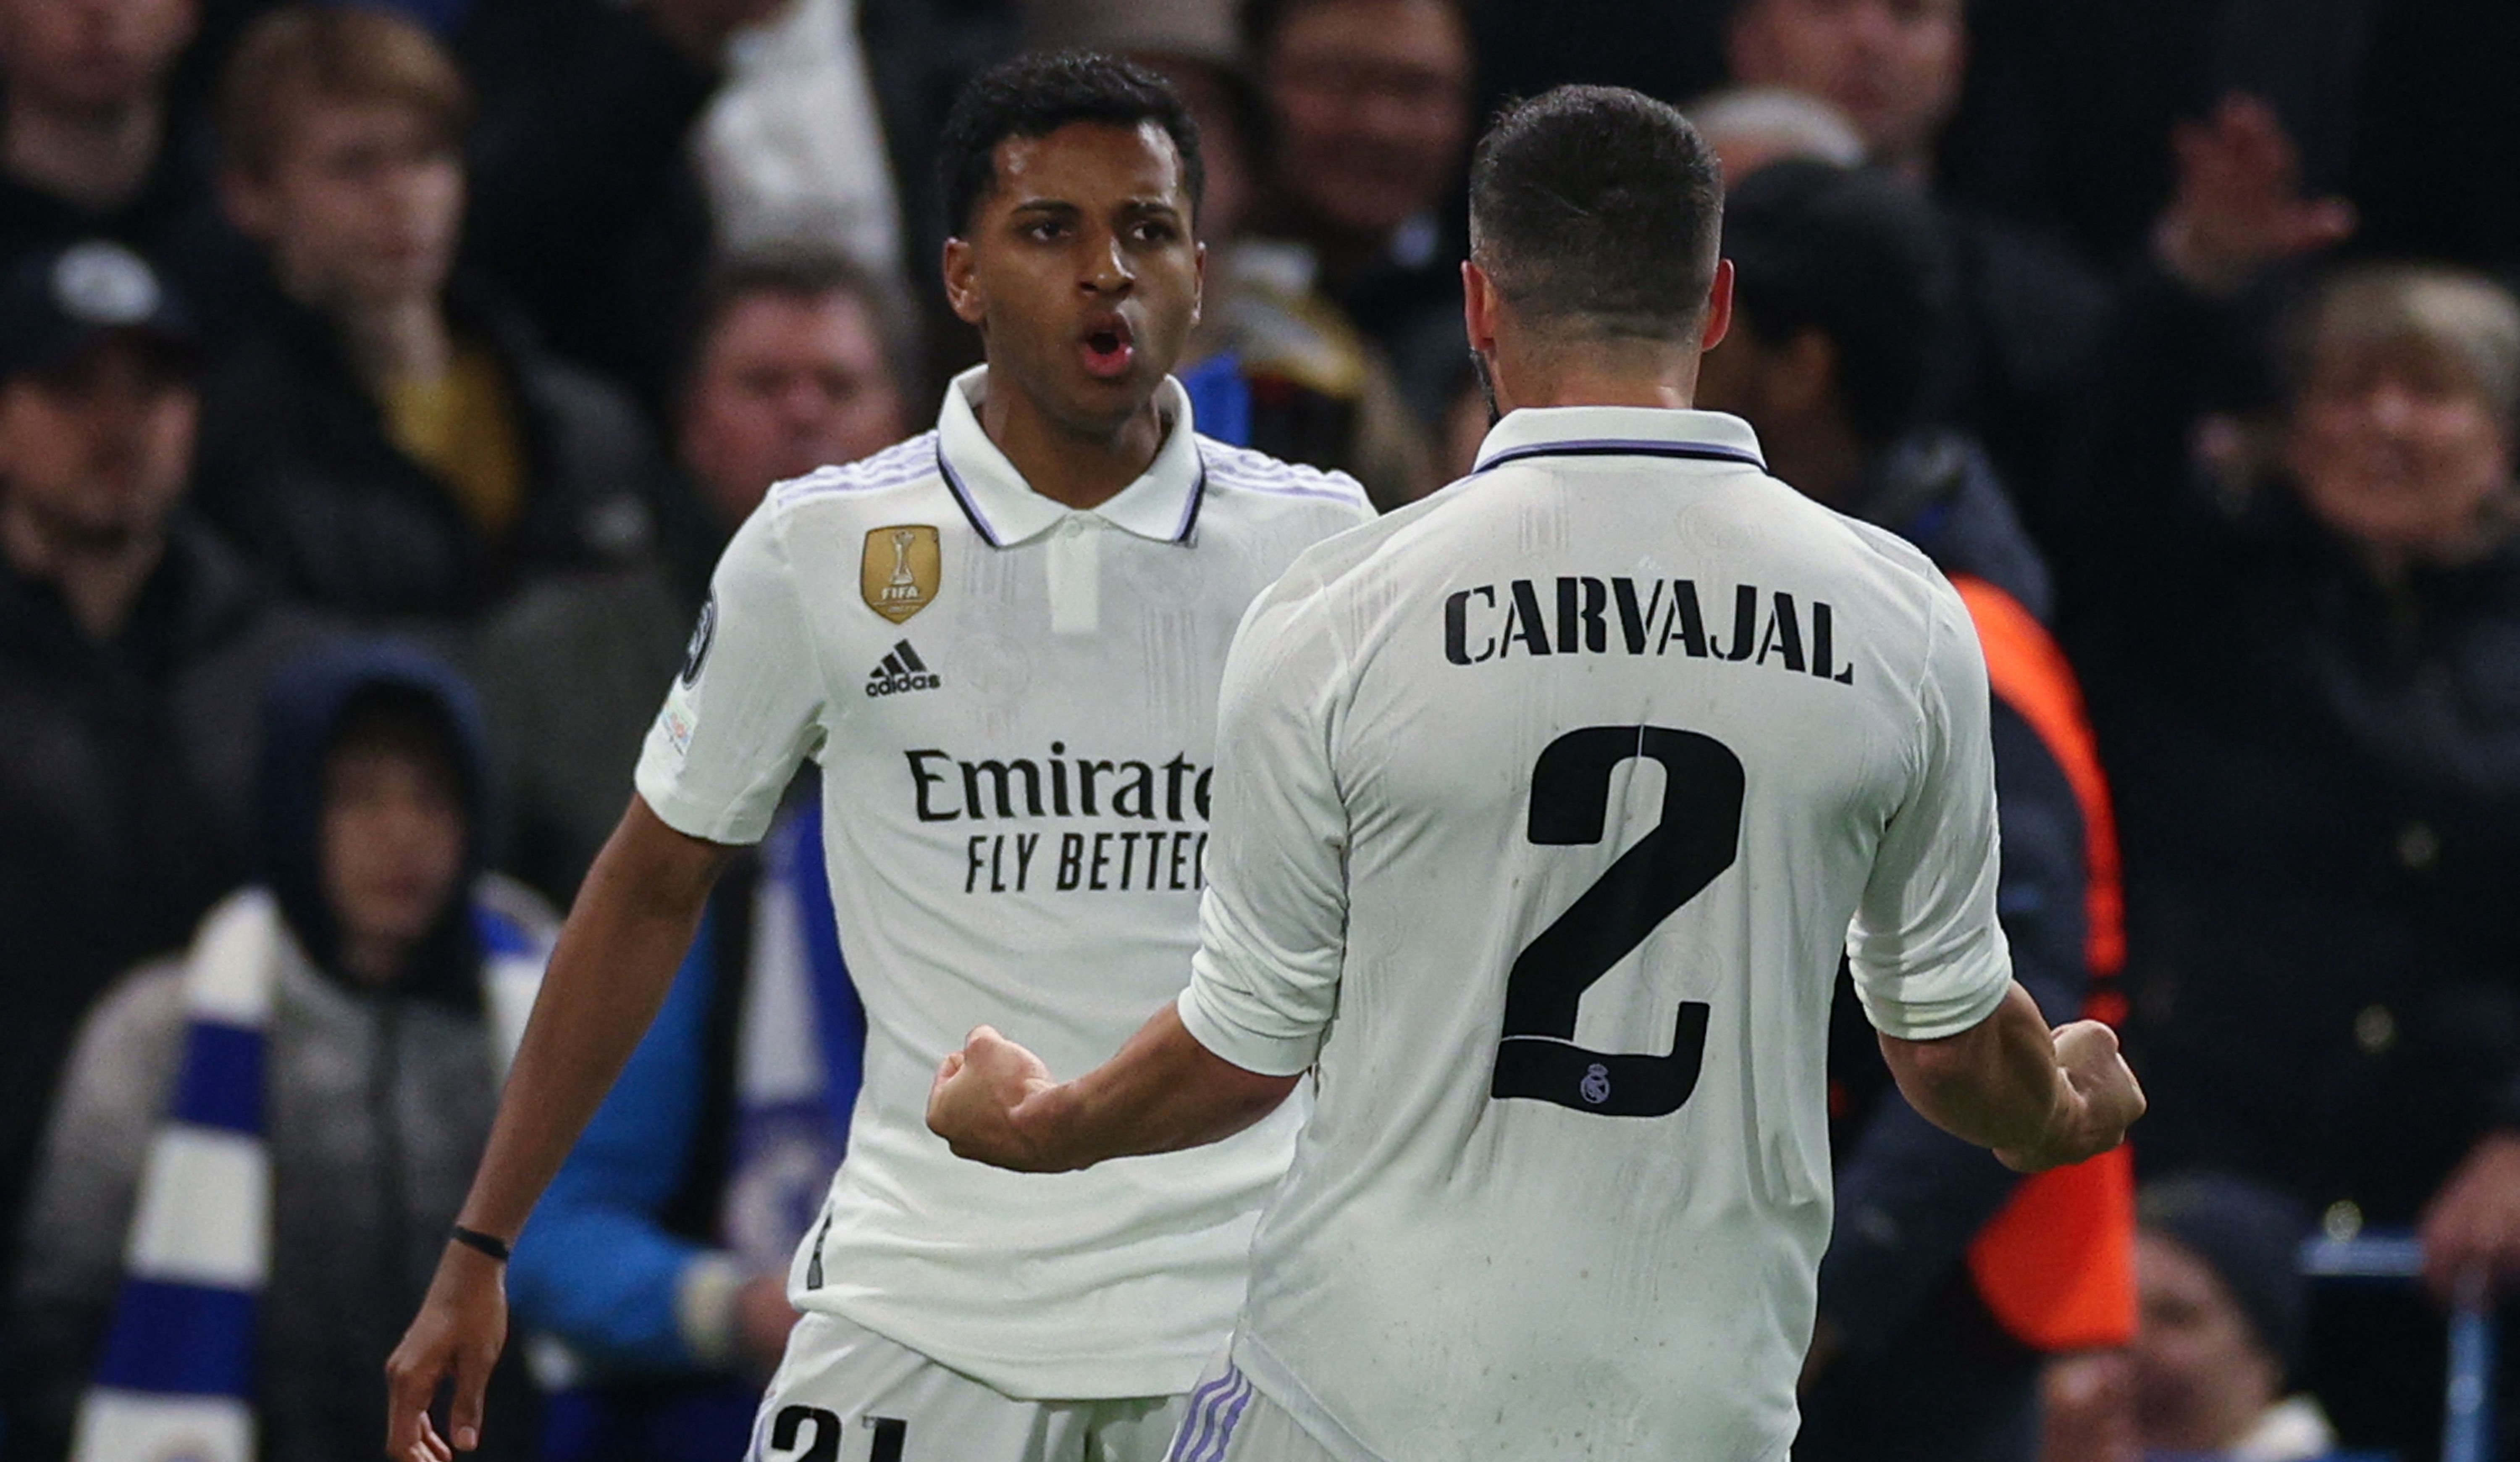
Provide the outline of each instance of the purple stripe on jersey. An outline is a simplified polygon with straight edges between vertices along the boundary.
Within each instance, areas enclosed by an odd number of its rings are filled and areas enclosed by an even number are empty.
[[[1591,439],[1541,443],[1506,450],[1475,467],[1473,477],[1507,464],[1538,457],[1634,455],[1728,462],[1766,470],[1766,464],[1757,454],[1736,448],[1713,444],[1623,439]]]
[[[1223,1462],[1228,1450],[1231,1439],[1253,1394],[1253,1389],[1248,1379],[1244,1378],[1225,1409],[1210,1450],[1195,1462]]]
[[[799,483],[783,495],[789,500],[800,500],[818,496],[879,490],[916,482],[934,475],[931,468],[922,465],[878,477],[857,477],[829,481]]]
[[[1270,482],[1248,478],[1238,478],[1229,475],[1224,480],[1227,484],[1235,487],[1275,494],[1328,499],[1353,505],[1359,500],[1357,494],[1330,488],[1321,488],[1301,484],[1301,480],[1291,479],[1282,482]]]
[[[980,512],[945,456],[940,435],[935,450],[936,467],[958,504],[984,541],[994,548],[1004,546]]]
[[[1178,543],[1187,543],[1195,525],[1207,485],[1207,471],[1204,456],[1198,453],[1194,440],[1192,450],[1199,464],[1198,472],[1187,500],[1181,521],[1171,541]]]
[[[1208,1448],[1222,1411],[1244,1380],[1238,1369],[1230,1364],[1228,1373],[1210,1386],[1203,1389],[1192,1412],[1185,1421],[1180,1439],[1188,1443],[1177,1447],[1177,1462],[1193,1462],[1208,1455]]]
[[[1198,1388],[1192,1393],[1185,1408],[1184,1419],[1177,1432],[1173,1446],[1167,1452],[1165,1462],[1186,1462],[1193,1446],[1192,1434],[1199,1426],[1202,1408],[1234,1385],[1237,1373],[1231,1367],[1226,1374]]]

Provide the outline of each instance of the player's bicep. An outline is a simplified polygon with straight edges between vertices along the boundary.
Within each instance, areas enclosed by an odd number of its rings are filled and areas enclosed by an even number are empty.
[[[1849,938],[1855,988],[1876,1029],[1910,1041],[1941,1038],[1976,1025],[2001,1001],[2011,981],[2008,948],[1998,917],[1999,841],[1986,671],[1973,627],[1957,596],[1946,588],[1937,597],[1934,640],[1921,693],[1925,703],[1919,769],[1910,794],[1886,826]]]
[[[637,773],[637,789],[660,821],[686,835],[721,844],[751,844],[764,836],[782,794],[801,761],[817,750],[822,732],[824,684],[811,630],[768,504],[740,529],[721,559],[684,663],[645,743]]]
[[[1248,1071],[1288,1075],[1309,1066],[1333,1009],[1345,943],[1347,818],[1331,759],[1329,707],[1338,669],[1335,654],[1300,606],[1272,601],[1248,618],[1229,660],[1220,706],[1217,788],[1199,948],[1180,1009],[1186,1027],[1214,1053]]]

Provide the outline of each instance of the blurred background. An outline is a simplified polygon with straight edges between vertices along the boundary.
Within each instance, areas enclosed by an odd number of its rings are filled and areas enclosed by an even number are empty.
[[[1778,478],[1923,547],[1968,593],[1994,677],[2006,934],[2048,1016],[2117,1024],[2153,1100],[2130,1165],[2026,1185],[1907,1114],[1852,1019],[1832,1046],[1840,1205],[1805,1392],[1804,1458],[2132,1462],[2142,1457],[2505,1456],[2514,1371],[2474,1348],[2520,1267],[2520,8],[2431,0],[0,0],[0,1456],[62,1459],[100,1388],[231,1394],[273,1460],[371,1455],[384,1354],[415,1306],[486,1130],[498,1068],[502,952],[548,931],[626,801],[637,745],[682,655],[717,551],[770,483],[917,433],[978,342],[943,308],[932,141],[962,81],[1023,47],[1124,53],[1171,78],[1202,125],[1209,304],[1183,375],[1205,432],[1358,477],[1388,510],[1466,474],[1489,423],[1459,322],[1464,174],[1477,132],[1501,102],[1570,81],[1633,86],[1688,112],[1723,156],[1739,307],[1699,401],[1750,420]],[[661,1025],[518,1253],[518,1348],[488,1434],[516,1457],[730,1458],[789,1321],[778,1277],[844,1134],[853,1071],[837,1060],[783,1110],[760,1074],[761,992],[812,979],[846,1003],[807,799],[721,892]],[[180,1124],[225,1124],[270,1157],[268,1204],[200,1220],[239,1232],[235,1308],[178,1323],[139,1214],[197,1202],[153,1157]],[[196,985],[221,928],[291,949],[226,1106]],[[2347,1284],[2304,1272],[2304,1241],[2373,1241],[2392,1279]],[[2445,1433],[2452,1362],[2473,1381]]]

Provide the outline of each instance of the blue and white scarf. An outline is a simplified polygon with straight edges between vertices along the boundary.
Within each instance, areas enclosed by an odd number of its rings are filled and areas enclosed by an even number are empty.
[[[840,955],[824,859],[820,799],[808,797],[778,825],[764,845],[764,871],[755,895],[748,974],[736,1061],[737,1124],[724,1218],[727,1245],[755,1272],[784,1271],[822,1211],[832,1174],[844,1151],[851,1112],[859,1090],[865,1036],[863,1013]]]
[[[150,1142],[126,1247],[123,1283],[99,1365],[78,1411],[71,1462],[254,1462],[258,1444],[253,1403],[256,1305],[271,1269],[271,1157],[264,1140],[265,1034],[280,970],[301,957],[276,901],[265,890],[249,889],[227,899],[207,917],[187,961],[184,983],[188,1022],[182,1063],[162,1123]],[[484,954],[482,988],[495,1071],[503,1076],[522,1030],[549,953],[548,939],[516,918],[476,901],[472,918]]]

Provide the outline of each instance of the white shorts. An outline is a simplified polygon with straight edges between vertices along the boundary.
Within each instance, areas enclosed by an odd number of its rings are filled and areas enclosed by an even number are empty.
[[[1256,1391],[1243,1373],[1229,1364],[1219,1373],[1212,1372],[1187,1396],[1185,1415],[1166,1462],[1336,1462],[1335,1456],[1305,1431],[1285,1409]]]
[[[1183,1396],[1051,1401],[1019,1400],[838,1316],[809,1311],[799,1319],[756,1417],[746,1462],[1162,1462],[1183,1414]]]

